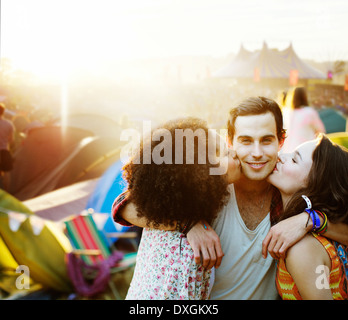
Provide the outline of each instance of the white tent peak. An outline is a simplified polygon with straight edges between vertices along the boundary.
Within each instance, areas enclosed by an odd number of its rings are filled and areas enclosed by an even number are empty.
[[[218,78],[252,79],[253,79],[255,67],[259,70],[260,79],[288,79],[292,70],[297,70],[299,79],[326,79],[326,75],[313,67],[299,58],[295,51],[291,42],[287,48],[283,50],[269,48],[265,40],[261,50],[249,51],[241,44],[240,49],[237,55],[229,64],[213,73],[213,77]]]

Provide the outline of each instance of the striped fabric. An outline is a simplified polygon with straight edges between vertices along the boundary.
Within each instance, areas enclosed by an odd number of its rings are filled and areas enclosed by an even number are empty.
[[[99,231],[95,223],[91,214],[82,214],[69,220],[65,221],[67,232],[70,239],[74,248],[80,250],[100,250],[100,255],[81,255],[81,257],[87,264],[92,265],[103,260],[111,255],[111,252],[107,244],[106,240]]]
[[[343,266],[337,254],[337,252],[333,244],[326,238],[316,234],[312,232],[312,234],[324,247],[328,253],[332,262],[330,274],[330,279],[329,283],[332,294],[334,300],[344,300],[348,299],[347,283],[347,279],[344,271]],[[295,283],[293,279],[287,270],[284,259],[280,259],[277,266],[276,283],[277,289],[279,294],[283,300],[302,300],[302,298]]]

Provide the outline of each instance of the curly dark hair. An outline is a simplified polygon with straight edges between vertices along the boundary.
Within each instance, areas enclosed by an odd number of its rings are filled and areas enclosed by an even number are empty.
[[[125,179],[128,183],[129,199],[137,207],[138,217],[146,217],[149,226],[157,227],[161,224],[173,226],[177,222],[185,223],[190,227],[202,219],[211,223],[227,201],[229,194],[227,189],[228,183],[226,175],[210,175],[210,169],[219,165],[210,163],[208,153],[208,128],[206,122],[200,119],[189,117],[170,121],[151,133],[151,137],[147,137],[141,144],[137,154],[123,167]],[[151,155],[151,163],[144,161],[149,158],[144,157],[146,150],[152,153],[161,149],[161,154],[166,160],[161,163]],[[185,133],[193,132],[190,139]],[[190,154],[194,155],[192,159],[185,157]],[[156,134],[164,139],[154,138]],[[191,149],[189,143],[191,140]],[[186,141],[186,149],[184,141]]]

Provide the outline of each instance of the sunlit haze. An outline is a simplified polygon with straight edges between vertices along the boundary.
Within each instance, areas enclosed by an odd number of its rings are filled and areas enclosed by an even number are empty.
[[[0,190],[8,182],[8,193],[21,200],[27,200],[75,183],[100,178],[106,171],[112,175],[95,188],[99,198],[108,187],[109,181],[115,187],[123,169],[114,167],[120,160],[127,161],[132,153],[139,148],[140,139],[168,121],[180,118],[195,117],[206,121],[209,128],[217,131],[225,140],[230,113],[243,99],[260,96],[275,100],[283,110],[285,128],[288,135],[292,117],[292,100],[296,87],[305,87],[308,99],[302,103],[316,109],[337,132],[348,131],[347,119],[348,115],[348,0],[0,0],[1,12],[0,47],[0,103],[5,106],[4,117],[15,125],[15,139],[9,144],[15,158],[12,172],[0,173]],[[75,215],[80,211],[69,205],[69,209],[62,210],[45,197],[42,201],[53,206],[55,210]],[[165,155],[173,155],[158,143],[156,163]],[[80,192],[68,192],[69,198],[80,197]],[[110,199],[120,194],[110,188]],[[59,201],[65,202],[65,195],[58,194]],[[110,211],[112,203],[104,207]],[[16,288],[13,292],[23,297]],[[0,299],[5,290],[0,290]],[[82,198],[77,200],[82,206]]]
[[[1,56],[10,58],[14,66],[42,76],[60,77],[74,70],[91,70],[99,74],[124,60],[172,57],[183,55],[223,57],[237,52],[242,43],[249,50],[260,48],[263,41],[276,48],[283,49],[291,43],[302,58],[318,60],[348,59],[348,45],[345,34],[348,29],[348,3],[344,0],[327,1],[323,0],[294,1],[282,0],[251,1],[239,0],[185,0],[181,1],[161,0],[134,0],[130,1],[110,0],[93,1],[89,0],[2,0],[1,5]],[[122,69],[122,63],[118,67],[123,76],[127,69]],[[134,72],[128,67],[128,72]]]
[[[47,109],[52,113],[61,116],[65,125],[69,113],[76,111],[102,112],[125,126],[134,126],[134,121],[146,118],[160,122],[178,115],[196,115],[218,125],[224,124],[232,99],[251,94],[264,94],[274,98],[283,87],[280,83],[264,92],[244,87],[231,87],[232,83],[220,87],[215,81],[205,82],[214,72],[230,63],[242,46],[249,51],[260,50],[265,42],[269,48],[283,50],[291,44],[300,58],[322,63],[322,72],[329,70],[337,60],[348,60],[348,43],[345,38],[348,27],[348,2],[344,0],[292,0],[134,0],[130,1],[120,0],[1,0],[1,76],[7,86],[15,85],[11,90],[15,92],[8,97],[9,108],[29,110],[33,106],[37,109]]]

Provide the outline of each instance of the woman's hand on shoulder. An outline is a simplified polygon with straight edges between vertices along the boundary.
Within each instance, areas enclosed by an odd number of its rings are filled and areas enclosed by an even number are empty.
[[[265,259],[268,252],[275,259],[285,258],[287,250],[293,245],[304,237],[308,231],[305,227],[308,217],[308,213],[302,213],[300,214],[281,221],[272,227],[266,236],[262,244],[262,254]]]
[[[215,232],[210,225],[205,222],[199,222],[191,228],[187,234],[187,238],[193,250],[194,254],[195,261],[197,264],[202,263],[203,267],[207,268],[209,269],[213,267],[217,268],[221,265],[222,258],[224,255],[222,250],[219,236]]]

